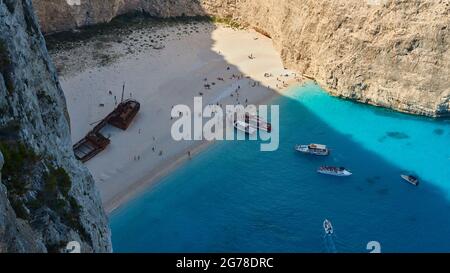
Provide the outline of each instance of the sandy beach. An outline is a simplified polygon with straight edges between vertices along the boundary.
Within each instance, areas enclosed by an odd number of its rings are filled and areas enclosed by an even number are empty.
[[[173,121],[170,114],[173,106],[181,103],[193,107],[193,97],[203,95],[203,104],[256,104],[266,101],[293,83],[299,81],[295,73],[284,69],[281,60],[270,39],[252,30],[241,30],[205,22],[199,22],[192,24],[182,23],[150,28],[145,28],[133,32],[122,40],[112,41],[93,40],[73,49],[55,51],[51,53],[62,75],[60,79],[66,98],[71,119],[71,130],[74,144],[95,126],[95,122],[101,119],[114,109],[121,96],[122,87],[125,82],[125,98],[132,98],[141,102],[141,110],[128,130],[124,131],[111,127],[103,129],[104,135],[111,138],[111,144],[101,153],[86,164],[96,180],[105,207],[108,213],[146,189],[183,162],[198,153],[209,143],[202,141],[185,141],[177,142],[172,139],[170,131]],[[79,62],[87,56],[92,62]],[[239,96],[231,96],[239,88]],[[204,87],[209,84],[210,90]]]

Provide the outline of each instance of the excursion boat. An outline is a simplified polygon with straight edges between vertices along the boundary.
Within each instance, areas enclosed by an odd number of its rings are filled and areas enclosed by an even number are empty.
[[[238,130],[250,135],[252,135],[256,133],[257,131],[258,130],[254,128],[249,125],[249,124],[242,121],[235,121],[234,123],[234,127]]]
[[[323,227],[326,234],[330,235],[333,234],[334,230],[333,232],[333,227],[331,223],[332,222],[327,219],[325,219],[323,223]]]
[[[326,145],[318,144],[311,144],[307,145],[298,145],[294,148],[299,152],[309,154],[321,156],[328,156],[330,152]]]
[[[319,173],[328,175],[344,177],[353,175],[352,174],[352,173],[345,168],[343,167],[321,166],[317,171]]]
[[[416,177],[409,175],[401,175],[402,178],[409,183],[415,186],[418,186],[419,184],[419,179]]]
[[[251,124],[256,124],[258,130],[259,129],[270,133],[272,129],[271,123],[268,122],[263,119],[257,115],[246,113],[245,116],[245,122]]]

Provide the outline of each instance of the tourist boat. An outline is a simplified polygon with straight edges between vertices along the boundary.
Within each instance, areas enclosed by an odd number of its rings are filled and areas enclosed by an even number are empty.
[[[331,223],[332,222],[327,219],[325,219],[323,223],[323,227],[326,234],[330,235],[333,234],[334,230],[333,232],[333,227]]]
[[[328,175],[344,177],[353,175],[352,174],[352,173],[345,168],[343,167],[321,166],[317,171],[319,173]]]
[[[239,130],[247,134],[252,135],[256,133],[257,131],[258,130],[254,128],[249,125],[249,124],[242,121],[235,121],[234,123],[234,127],[238,130]]]
[[[316,155],[321,156],[328,156],[329,154],[329,150],[326,145],[318,144],[311,144],[307,145],[298,145],[294,148],[298,151],[303,153]]]
[[[251,124],[249,125],[256,124],[256,129],[259,129],[270,133],[272,129],[271,123],[268,122],[263,119],[257,115],[254,115],[247,113],[245,115],[245,122]]]
[[[401,177],[409,183],[415,186],[418,186],[419,184],[419,179],[416,177],[409,175],[401,175]]]

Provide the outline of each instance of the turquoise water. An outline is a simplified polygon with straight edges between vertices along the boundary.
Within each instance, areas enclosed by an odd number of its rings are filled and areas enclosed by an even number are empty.
[[[271,103],[280,105],[280,150],[261,154],[258,142],[222,142],[211,146],[208,150],[178,169],[155,187],[110,215],[114,252],[368,252],[366,248],[368,241],[379,241],[383,252],[450,252],[450,123],[396,113],[331,97],[313,84],[293,89],[284,97],[278,98]],[[331,147],[333,153],[327,158],[308,157],[297,153],[292,149],[296,143],[323,142]],[[339,178],[320,175],[315,172],[318,166],[326,164],[345,166],[355,174],[350,178]],[[415,172],[423,181],[419,187],[411,186],[398,177],[404,171]],[[334,225],[335,234],[331,237],[325,237],[321,222],[327,217]]]

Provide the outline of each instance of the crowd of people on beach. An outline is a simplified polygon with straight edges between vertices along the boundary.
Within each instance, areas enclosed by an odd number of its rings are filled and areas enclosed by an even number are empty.
[[[247,80],[248,85],[252,88],[261,87],[261,82],[256,80],[251,79],[251,77],[247,76],[242,73],[232,73],[228,76],[222,75],[215,77],[215,81],[211,81],[207,78],[203,78],[203,86],[205,90],[210,90],[217,85],[216,81],[225,83],[227,79],[235,82],[235,90],[229,95],[234,98],[236,103],[248,106],[249,101],[248,97],[243,97],[240,91],[242,90],[241,85],[243,80]],[[275,85],[277,89],[281,89],[285,88],[289,86],[288,80],[292,80],[293,79],[300,83],[301,79],[294,73],[289,74],[285,73],[286,74],[279,74],[276,78],[276,83]],[[163,150],[157,150],[156,144],[152,148],[152,152],[157,154],[158,156],[162,156],[164,154]],[[265,78],[271,78],[275,76],[271,73],[267,72],[263,74]],[[141,160],[141,156],[139,155],[134,156],[134,160],[137,161]],[[191,151],[187,151],[187,156],[190,160],[192,156]],[[255,59],[255,55],[250,54],[248,59]],[[223,107],[219,100],[216,105]],[[226,67],[226,71],[231,71],[231,67]],[[199,92],[199,96],[204,96],[204,92]],[[156,143],[156,139],[154,136],[152,141]],[[271,89],[270,85],[265,86],[269,89]],[[173,120],[172,115],[169,119]],[[141,129],[139,129],[139,134],[141,133]],[[183,113],[179,113],[180,115]]]

